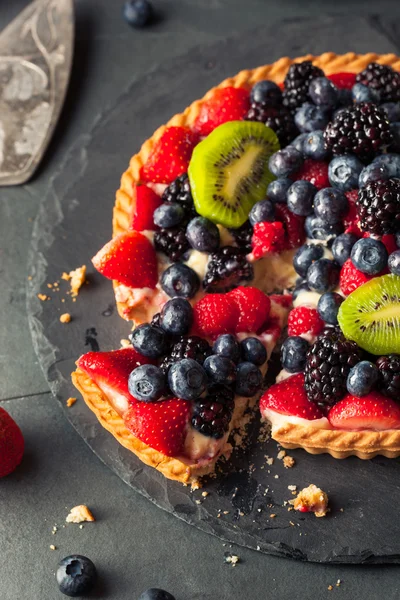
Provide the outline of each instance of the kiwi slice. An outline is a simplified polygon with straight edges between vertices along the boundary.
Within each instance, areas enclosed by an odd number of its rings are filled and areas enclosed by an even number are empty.
[[[250,210],[256,202],[265,198],[267,186],[274,178],[268,168],[268,160],[279,148],[278,138],[273,130],[258,122],[244,121],[232,121],[223,124],[218,127],[195,147],[189,166],[188,173],[196,211],[201,215],[218,224],[231,228],[238,228],[247,220]]]
[[[338,314],[339,324],[345,337],[356,342],[362,348],[373,354],[382,355],[393,353],[400,353],[400,276],[389,274],[371,280],[362,285],[349,295],[341,305]]]

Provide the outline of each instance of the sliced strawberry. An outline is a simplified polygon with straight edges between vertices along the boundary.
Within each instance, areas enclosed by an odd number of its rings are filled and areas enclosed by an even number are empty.
[[[258,259],[268,254],[281,252],[285,247],[285,230],[283,224],[279,221],[274,222],[260,222],[255,224],[254,226],[252,238],[252,252],[255,259]]]
[[[234,333],[239,319],[239,313],[236,302],[227,295],[217,294],[208,294],[197,302],[193,310],[193,318],[194,330],[201,335],[214,337],[224,333]]]
[[[292,295],[290,294],[271,294],[269,297],[271,301],[285,308],[289,308],[292,304]]]
[[[328,174],[328,164],[322,161],[317,161],[310,159],[306,159],[303,164],[301,168],[293,175],[293,180],[305,180],[311,182],[319,190],[330,186]]]
[[[288,319],[288,336],[298,336],[310,333],[313,335],[318,335],[324,328],[324,323],[320,317],[316,309],[304,306],[295,307],[289,314]]]
[[[163,401],[154,403],[137,402],[131,405],[124,419],[126,427],[138,438],[143,442],[158,451],[168,456],[176,456],[182,453],[187,426],[192,410],[192,403],[181,399],[174,398]]]
[[[373,278],[365,274],[358,270],[353,264],[350,258],[343,264],[341,269],[340,276],[340,288],[344,295],[348,295],[360,286],[368,281],[369,281]]]
[[[250,106],[249,93],[243,88],[226,87],[215,90],[211,98],[203,103],[199,113],[194,123],[193,128],[199,135],[206,136],[218,126],[226,122],[231,121],[242,120],[245,116]]]
[[[358,190],[354,189],[347,192],[345,192],[348,202],[349,207],[347,212],[343,220],[345,229],[345,233],[350,233],[355,235],[358,237],[362,237],[362,232],[359,226],[358,212],[357,211],[356,203],[358,195]]]
[[[24,439],[21,431],[18,425],[6,411],[0,407],[0,478],[11,474],[21,462],[24,454]]]
[[[304,228],[305,218],[294,214],[290,211],[286,205],[279,203],[275,205],[275,215],[284,225],[286,236],[285,246],[289,249],[299,248],[304,242],[306,238],[305,230]]]
[[[336,428],[350,431],[369,430],[373,430],[380,431],[392,429],[400,429],[400,405],[394,401],[376,392],[371,392],[367,396],[359,397],[348,395],[331,408],[328,414],[328,418],[332,426]]]
[[[157,270],[157,259],[155,250],[150,241],[143,235],[135,231],[120,234],[109,242],[92,258],[92,262],[95,268],[106,277],[132,288],[145,288],[143,287],[155,288],[158,279]]]
[[[278,316],[274,316],[271,314],[266,322],[260,329],[258,333],[261,337],[266,335],[271,336],[273,340],[278,341],[281,334],[282,326],[281,328],[280,320]]]
[[[198,135],[188,128],[171,126],[166,128],[160,138],[155,144],[146,162],[143,166],[140,174],[143,181],[157,183],[170,183],[179,176],[186,172],[189,164],[193,149],[199,140]]]
[[[271,302],[267,295],[257,288],[240,286],[227,294],[232,299],[238,308],[239,316],[236,326],[235,332],[257,332],[263,324],[267,321],[270,312]]]
[[[154,211],[161,205],[162,201],[160,197],[150,188],[145,185],[133,185],[133,209],[132,220],[130,225],[130,229],[138,231],[151,230],[155,230],[155,228],[153,217]]]
[[[315,420],[324,416],[317,405],[308,400],[304,387],[304,374],[298,373],[270,387],[268,391],[261,397],[260,404],[260,409],[263,416],[266,416],[265,411],[269,409],[284,415],[300,417],[309,420]]]
[[[78,367],[90,376],[93,381],[101,387],[102,385],[106,386],[131,401],[136,401],[129,392],[128,387],[128,377],[132,370],[141,365],[155,362],[150,359],[143,356],[132,348],[124,348],[119,350],[108,352],[89,352],[81,356],[76,363]]]
[[[335,73],[326,77],[330,80],[340,89],[351,89],[356,82],[356,74],[352,73],[342,72]]]

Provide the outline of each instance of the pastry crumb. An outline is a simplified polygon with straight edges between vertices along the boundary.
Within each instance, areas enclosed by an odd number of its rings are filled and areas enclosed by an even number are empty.
[[[273,513],[268,516],[271,518],[275,518],[277,515],[274,513]]]
[[[71,279],[71,275],[69,273],[63,272],[61,276],[61,280],[62,279],[66,281],[69,281]]]
[[[277,459],[280,460],[282,460],[286,455],[286,451],[282,450],[277,454]]]
[[[70,523],[94,522],[95,520],[93,515],[86,505],[79,505],[72,508],[66,518],[66,523]]]
[[[56,550],[56,546],[52,544],[51,546],[50,544],[50,550],[52,550],[52,551]]]
[[[236,555],[232,555],[228,553],[226,553],[225,556],[225,562],[229,564],[231,564],[232,567],[235,567],[240,561],[240,557]]]
[[[38,299],[42,301],[45,301],[49,299],[49,298],[46,294],[42,294],[40,293],[38,294],[37,295]]]
[[[340,587],[341,583],[341,581],[339,578],[336,583],[336,587]]]
[[[275,479],[279,479],[279,475],[277,474],[275,474],[274,477]]]
[[[314,512],[316,517],[325,517],[328,511],[328,495],[312,483],[306,488],[302,489],[294,500],[290,500],[289,503],[293,505],[294,509],[303,512]]]
[[[293,457],[286,455],[283,459],[283,463],[285,468],[292,468],[295,464],[295,460]]]
[[[66,402],[66,405],[69,409],[77,400],[77,398],[73,397],[69,397],[71,398],[68,398]]]
[[[79,293],[80,289],[86,280],[86,267],[87,266],[83,265],[69,272],[70,279],[71,296],[76,297]]]
[[[59,319],[61,323],[69,323],[72,319],[71,315],[68,313],[63,313],[60,317]]]
[[[203,497],[207,497],[209,494],[209,492],[205,491],[203,491],[202,494]]]
[[[194,491],[195,491],[201,488],[202,486],[201,482],[198,480],[194,481],[193,481],[191,485],[191,490]]]
[[[329,585],[327,589],[329,590],[327,591],[332,591],[333,590],[333,586],[331,585]]]
[[[31,281],[32,280],[32,276],[30,275],[27,277],[28,281]]]

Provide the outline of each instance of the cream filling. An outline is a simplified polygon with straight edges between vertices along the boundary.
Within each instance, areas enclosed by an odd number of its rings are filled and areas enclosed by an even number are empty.
[[[270,422],[272,436],[275,431],[283,429],[289,424],[296,425],[310,429],[332,429],[332,428],[326,416],[319,419],[310,420],[291,415],[284,415],[266,407],[262,412],[262,418]]]

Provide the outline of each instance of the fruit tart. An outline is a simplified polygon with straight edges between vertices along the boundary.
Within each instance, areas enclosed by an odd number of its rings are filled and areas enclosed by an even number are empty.
[[[93,265],[113,282],[119,314],[134,325],[130,349],[81,357],[72,379],[101,422],[125,445],[169,477],[189,482],[214,469],[218,458],[229,451],[228,436],[260,392],[269,354],[278,341],[290,310],[281,351],[282,368],[274,385],[261,397],[261,417],[271,423],[272,436],[287,449],[301,447],[312,453],[328,452],[338,458],[354,455],[367,459],[379,453],[392,458],[400,454],[400,168],[400,60],[394,55],[326,55],[287,59],[230,77],[157,130],[133,158],[121,181],[114,208],[113,237],[93,258]],[[192,379],[198,386],[192,397],[185,388]],[[242,380],[253,384],[243,393]]]

